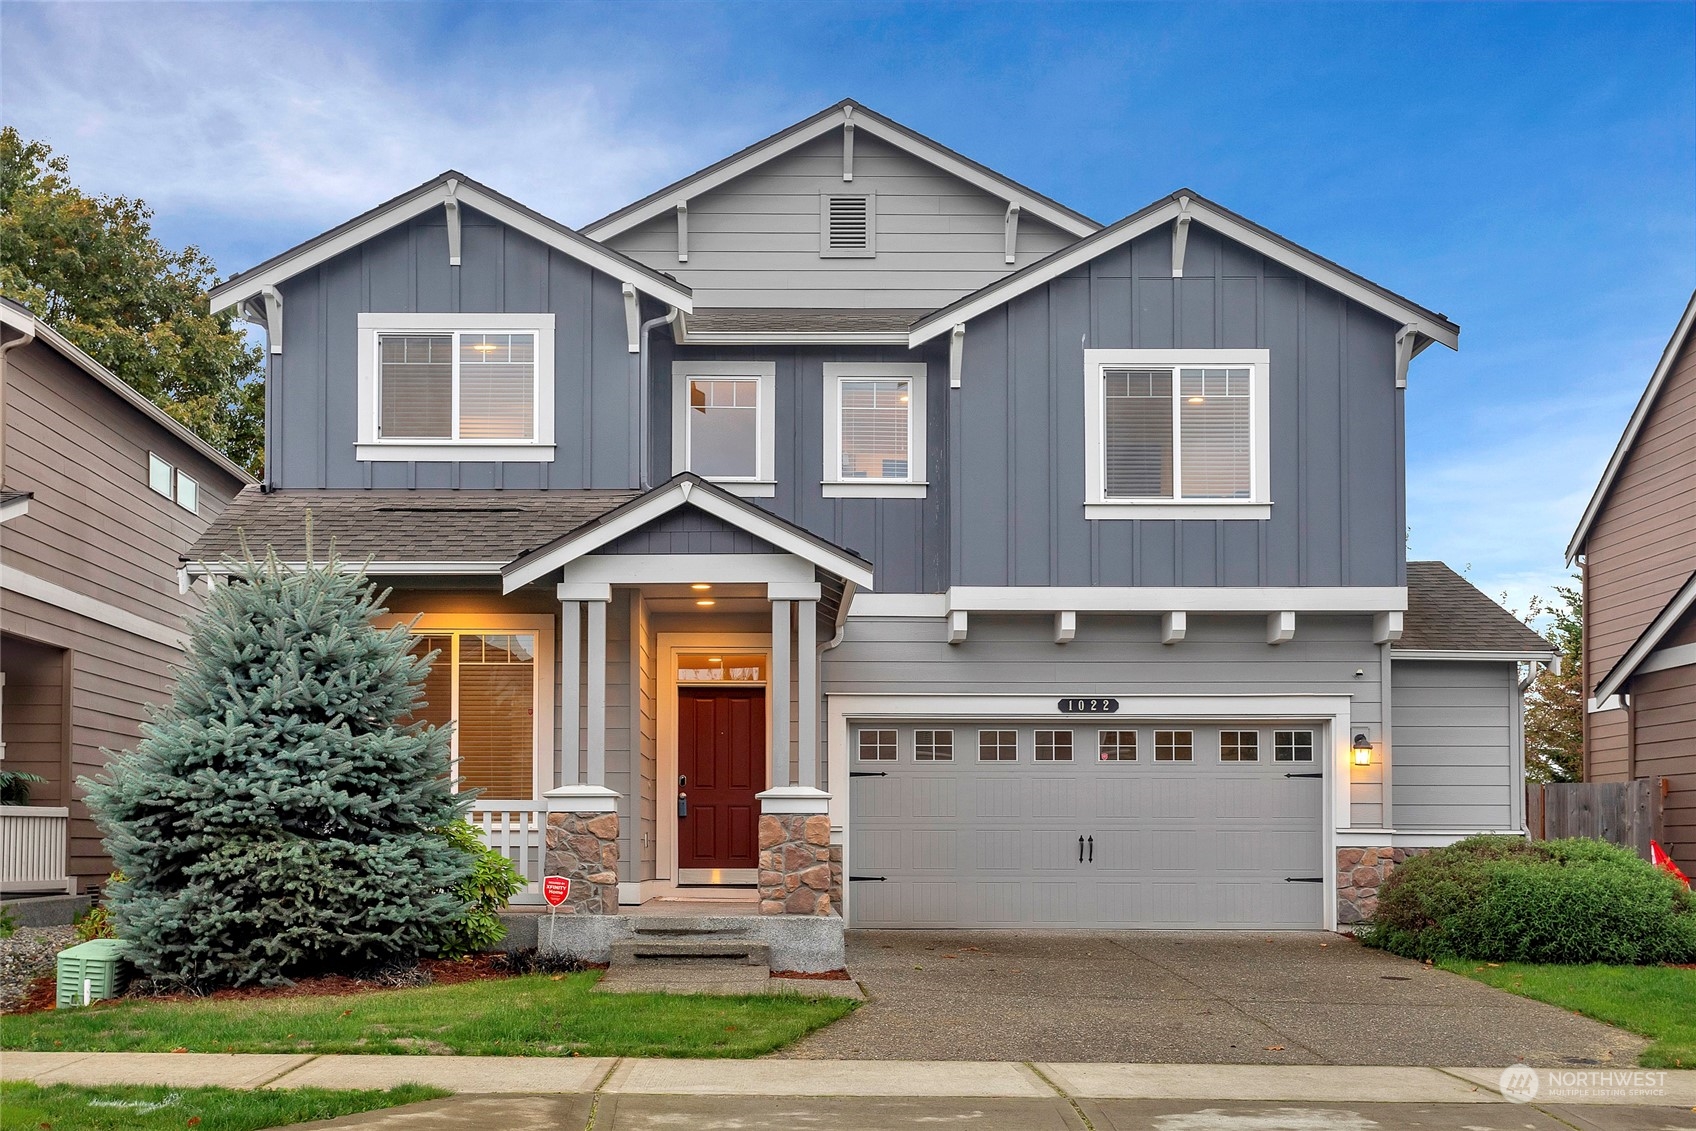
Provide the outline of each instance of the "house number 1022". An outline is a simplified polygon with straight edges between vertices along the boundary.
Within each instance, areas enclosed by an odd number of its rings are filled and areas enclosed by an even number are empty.
[[[1119,709],[1119,701],[1114,698],[1061,698],[1058,702],[1058,710],[1063,713],[1107,714],[1116,713]]]

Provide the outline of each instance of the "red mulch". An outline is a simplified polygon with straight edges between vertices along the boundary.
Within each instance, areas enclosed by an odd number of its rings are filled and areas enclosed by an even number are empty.
[[[220,989],[204,995],[180,992],[117,1000],[145,1000],[151,1002],[250,1000],[291,997],[347,995],[415,987],[399,986],[381,980],[358,978],[345,975],[322,975],[296,979],[292,984],[273,986],[255,985]],[[513,977],[498,954],[480,954],[461,959],[425,959],[417,967],[429,975],[428,985],[452,985],[468,982]],[[56,986],[54,976],[48,975],[34,981],[16,1013],[30,1013],[56,1008]]]
[[[831,971],[812,973],[785,971],[772,971],[770,977],[803,980],[838,981],[848,981],[852,978],[844,968]]]

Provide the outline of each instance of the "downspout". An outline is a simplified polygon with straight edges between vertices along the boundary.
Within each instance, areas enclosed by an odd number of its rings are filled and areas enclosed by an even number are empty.
[[[3,474],[5,453],[4,438],[7,364],[6,355],[13,349],[29,344],[35,340],[34,322],[30,328],[22,332],[20,337],[0,344],[0,474]]]
[[[649,384],[649,333],[657,327],[674,323],[679,313],[676,307],[669,307],[667,314],[643,322],[638,329],[639,369],[638,409],[640,425],[639,456],[639,486],[644,492],[649,489],[649,439],[651,427],[647,409]]]

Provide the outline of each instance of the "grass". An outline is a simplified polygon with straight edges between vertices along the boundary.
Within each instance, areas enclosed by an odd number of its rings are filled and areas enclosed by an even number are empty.
[[[564,975],[538,975],[351,995],[192,1002],[123,1001],[84,1008],[0,1017],[0,1048],[42,1051],[166,1051],[268,1053],[448,1053],[470,1055],[718,1057],[751,1057],[770,1052],[850,1012],[856,1003],[838,998],[809,998],[786,994],[739,997],[653,994],[603,994],[591,992],[599,972]]]
[[[1441,963],[1445,968],[1515,994],[1571,1010],[1650,1038],[1653,1042],[1640,1056],[1640,1065],[1651,1068],[1696,1068],[1696,970],[1659,966],[1492,964],[1449,958]]]
[[[192,1127],[199,1131],[249,1131],[353,1114],[444,1097],[452,1093],[439,1089],[409,1084],[385,1091],[344,1091],[313,1088],[246,1091],[212,1087],[180,1088],[152,1085],[82,1087],[65,1084],[46,1086],[10,1082],[0,1085],[0,1131],[72,1131],[148,1131]]]

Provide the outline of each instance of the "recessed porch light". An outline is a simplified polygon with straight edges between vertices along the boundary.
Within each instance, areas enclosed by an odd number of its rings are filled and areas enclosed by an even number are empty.
[[[709,607],[715,605],[716,601],[712,599],[700,599],[695,602],[697,606],[704,607]]]
[[[701,591],[711,590],[711,585],[708,583],[694,583],[690,586],[692,590]]]

